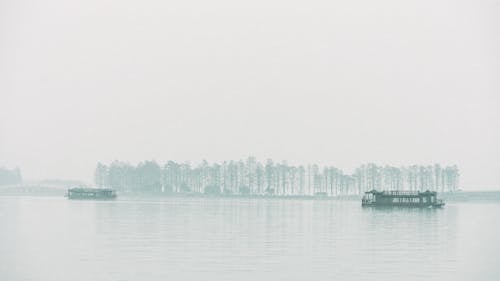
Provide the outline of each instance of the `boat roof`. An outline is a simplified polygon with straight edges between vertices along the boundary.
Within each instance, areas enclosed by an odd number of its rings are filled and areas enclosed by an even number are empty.
[[[374,189],[369,191],[365,192],[365,194],[370,194],[388,196],[411,196],[432,195],[436,195],[437,193],[438,192],[428,190],[424,191],[418,191],[398,190],[392,190],[378,191]]]
[[[84,187],[76,187],[74,188],[70,188],[69,191],[78,192],[88,192],[105,191],[114,191],[113,189],[109,188],[102,188]]]

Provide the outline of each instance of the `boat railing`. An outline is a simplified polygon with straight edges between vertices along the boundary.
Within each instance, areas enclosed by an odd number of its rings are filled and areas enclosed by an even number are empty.
[[[370,204],[374,202],[374,200],[369,198],[362,198],[362,203],[365,204]]]
[[[403,191],[399,190],[397,191],[391,190],[393,191],[385,191],[382,193],[386,195],[403,196],[415,196],[419,195],[419,192],[417,191]]]

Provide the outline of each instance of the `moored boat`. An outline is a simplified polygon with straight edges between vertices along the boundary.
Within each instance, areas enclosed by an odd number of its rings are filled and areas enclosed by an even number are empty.
[[[113,189],[105,188],[84,188],[79,187],[79,188],[69,188],[65,196],[69,199],[78,199],[99,200],[107,200],[114,199],[117,197],[116,193]]]
[[[443,207],[445,204],[443,200],[437,198],[437,192],[428,190],[423,192],[417,191],[403,191],[399,190],[391,191],[382,191],[373,190],[366,192],[362,199],[362,206],[390,206],[413,207]]]

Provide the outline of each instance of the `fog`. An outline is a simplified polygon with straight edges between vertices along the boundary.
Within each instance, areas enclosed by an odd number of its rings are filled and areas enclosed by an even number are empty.
[[[116,159],[134,163],[145,160],[190,162],[236,160],[252,155],[261,160],[268,158],[302,164],[313,163],[333,165],[348,172],[360,164],[370,162],[395,165],[424,164],[456,164],[460,169],[462,187],[467,190],[500,188],[500,3],[496,1],[259,1],[123,1],[1,0],[0,5],[0,166],[21,168],[24,179],[58,178],[91,181],[97,161],[108,163]]]

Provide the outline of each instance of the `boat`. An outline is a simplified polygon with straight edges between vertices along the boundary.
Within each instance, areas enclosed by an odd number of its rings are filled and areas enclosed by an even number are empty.
[[[66,194],[65,196],[69,199],[78,199],[99,200],[107,200],[114,199],[117,197],[116,193],[113,189],[105,188],[86,188],[78,187],[76,188],[72,188],[68,189]]]
[[[437,198],[437,192],[427,190],[422,192],[420,191],[404,191],[400,190],[384,191],[371,190],[366,192],[365,193],[362,199],[362,206],[372,206],[376,207],[380,206],[384,206],[388,207],[392,206],[411,207],[443,207],[445,204],[443,200]]]

